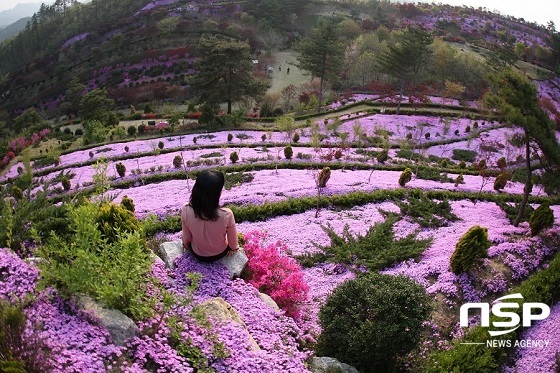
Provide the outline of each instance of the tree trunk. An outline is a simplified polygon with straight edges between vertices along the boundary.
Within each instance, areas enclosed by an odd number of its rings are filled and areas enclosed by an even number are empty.
[[[526,165],[527,177],[524,188],[524,193],[522,201],[520,205],[519,211],[517,216],[513,224],[513,226],[517,227],[521,221],[526,205],[528,201],[529,195],[532,189],[532,184],[531,180],[532,178],[530,156],[530,144],[528,134],[529,136],[527,129],[525,129],[526,145]]]

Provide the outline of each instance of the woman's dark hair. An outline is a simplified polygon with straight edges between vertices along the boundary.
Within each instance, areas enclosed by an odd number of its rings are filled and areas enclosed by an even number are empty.
[[[222,171],[201,171],[198,175],[190,197],[190,204],[194,211],[196,217],[203,220],[217,220],[218,214],[219,201],[225,180]]]

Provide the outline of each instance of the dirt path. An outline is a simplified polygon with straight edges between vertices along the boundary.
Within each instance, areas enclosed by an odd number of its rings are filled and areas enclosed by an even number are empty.
[[[294,51],[280,51],[273,53],[275,64],[272,74],[272,84],[267,93],[271,94],[275,93],[279,93],[287,86],[291,84],[297,87],[302,84],[311,81],[311,75],[304,75],[302,70],[301,70],[293,64],[296,60]],[[278,69],[280,65],[281,70]],[[287,72],[289,67],[289,73]]]

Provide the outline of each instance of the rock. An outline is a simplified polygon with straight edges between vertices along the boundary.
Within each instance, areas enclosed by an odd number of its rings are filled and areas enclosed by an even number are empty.
[[[164,242],[160,244],[159,249],[161,258],[165,263],[168,268],[174,268],[174,259],[180,256],[184,253],[181,240],[177,241]]]
[[[222,264],[226,266],[230,274],[231,278],[235,278],[240,276],[248,262],[248,258],[241,247],[235,254],[226,256],[215,262]]]
[[[264,293],[259,293],[259,297],[269,306],[276,311],[280,311],[280,309],[276,302],[268,295]]]
[[[239,277],[244,269],[248,262],[248,259],[243,249],[241,247],[239,251],[232,255],[229,255],[215,262],[216,263],[224,265],[228,269],[231,278]],[[182,241],[175,241],[165,242],[159,245],[160,256],[168,268],[174,268],[174,260],[185,253],[182,247]],[[186,253],[190,255],[188,250]]]
[[[150,255],[154,261],[154,263],[158,264],[161,263],[165,264],[165,263],[159,256],[152,252],[151,254],[150,252]]]
[[[82,295],[78,300],[80,308],[90,311],[95,318],[99,319],[100,323],[107,328],[112,338],[115,345],[123,346],[127,340],[137,335],[138,331],[138,328],[134,322],[120,311],[113,309],[106,309],[90,298]]]
[[[251,348],[250,349],[254,351],[260,350],[260,348],[252,336],[250,335],[244,322],[237,311],[230,304],[220,297],[214,297],[202,303],[198,306],[208,318],[213,320],[216,322],[224,322],[222,323],[234,322],[243,328],[246,332],[248,341]]]
[[[313,357],[309,365],[309,370],[314,373],[359,373],[357,369],[347,364],[341,362],[334,358],[328,357]]]

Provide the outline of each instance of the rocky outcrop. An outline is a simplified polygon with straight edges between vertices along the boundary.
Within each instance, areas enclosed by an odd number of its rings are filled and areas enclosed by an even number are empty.
[[[98,319],[103,326],[107,328],[113,340],[113,344],[121,346],[124,345],[126,340],[137,335],[138,331],[137,325],[128,317],[118,310],[112,309],[105,309],[98,303],[88,297],[83,296],[78,299],[78,304],[80,308],[90,312],[94,317]]]
[[[341,362],[334,358],[328,357],[313,357],[309,365],[309,370],[314,373],[359,373],[357,369],[347,364]]]
[[[260,350],[260,348],[257,343],[247,330],[246,324],[244,323],[239,314],[230,304],[220,297],[214,297],[202,303],[198,306],[204,313],[207,317],[215,322],[224,323],[232,322],[237,324],[243,328],[246,331],[247,337],[251,350],[255,351]]]
[[[243,271],[248,262],[248,259],[243,249],[241,247],[240,250],[233,255],[229,255],[215,262],[216,263],[224,265],[229,271],[231,278],[239,277]],[[178,257],[184,254],[190,256],[189,252],[184,252],[181,241],[171,241],[160,244],[159,249],[161,258],[165,263],[168,268],[174,268],[174,260]]]

